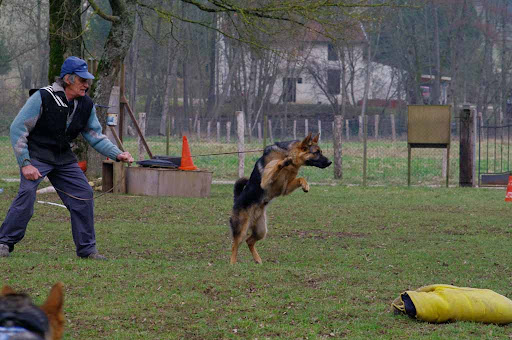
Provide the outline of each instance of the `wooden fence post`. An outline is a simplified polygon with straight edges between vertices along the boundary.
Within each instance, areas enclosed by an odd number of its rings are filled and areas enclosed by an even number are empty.
[[[146,125],[146,113],[144,112],[140,112],[139,115],[139,125],[142,135],[142,137],[145,137]],[[138,135],[137,139],[138,143],[138,157],[139,161],[143,160],[145,156],[145,148],[142,142],[142,138]]]
[[[293,140],[297,140],[297,136],[296,132],[297,128],[297,122],[295,119],[293,122]]]
[[[227,136],[226,134],[227,142],[228,143],[230,143],[230,137],[231,125],[231,121],[228,121],[226,124],[226,130]]]
[[[364,139],[363,138],[363,132],[364,128],[363,123],[363,117],[361,114],[358,119],[359,119],[359,124],[358,135],[360,140]]]
[[[343,118],[341,115],[336,115],[334,121],[333,137],[334,157],[334,179],[342,179],[342,140]]]
[[[196,125],[197,133],[197,140],[200,141],[201,139],[201,133],[200,122],[201,122],[198,118],[197,123],[197,127]]]
[[[259,121],[257,124],[258,138],[258,142],[261,143],[262,141],[262,129],[261,124]]]
[[[374,130],[375,128],[374,135],[375,139],[378,139],[379,135],[379,127],[380,115],[375,115],[374,118]]]
[[[244,120],[244,115],[243,111],[236,111],[237,126],[238,142],[238,177],[240,178],[244,177],[244,166],[245,162],[244,143],[244,138],[245,134],[244,129],[245,125]]]
[[[485,139],[486,136],[485,135],[486,129],[482,128],[484,127],[484,123],[483,114],[484,113],[480,112],[478,113],[480,126],[481,136],[482,139]]]
[[[395,142],[396,140],[396,130],[395,119],[395,115],[393,114],[391,114],[391,121],[392,137],[392,141]]]
[[[459,168],[459,186],[464,187],[471,187],[473,184],[473,144],[472,146],[473,138],[473,116],[469,105],[464,105],[463,109],[460,112],[460,138],[459,161],[460,159]]]
[[[477,136],[478,132],[477,123],[478,117],[476,109],[476,107],[472,107],[471,111],[472,121],[472,139],[471,141],[473,153],[473,157],[472,176],[473,181],[472,186],[477,188],[478,184],[477,163],[478,162],[477,153]]]
[[[321,140],[321,132],[322,128],[321,124],[321,120],[318,120],[318,131],[319,137],[318,142],[322,141]]]
[[[211,121],[208,121],[207,124],[207,140],[210,141],[211,133],[210,135],[211,131]]]
[[[306,137],[309,133],[308,120],[308,119],[305,119],[305,135]]]
[[[217,130],[216,128],[217,132],[217,142],[220,143],[220,136],[221,130],[220,132],[221,128],[221,125],[219,121],[217,121]]]
[[[273,138],[272,124],[271,119],[268,119],[268,128],[269,132],[270,144],[273,144],[274,143]]]
[[[346,140],[348,141],[350,138],[350,128],[349,123],[350,125],[350,120],[347,119],[346,122],[346,126],[345,124],[346,130]]]

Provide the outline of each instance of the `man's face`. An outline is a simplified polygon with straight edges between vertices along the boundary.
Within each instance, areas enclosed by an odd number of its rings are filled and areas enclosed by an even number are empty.
[[[67,96],[69,100],[74,99],[78,97],[85,96],[86,92],[90,85],[88,80],[80,77],[76,74],[75,77],[74,83],[70,83],[69,76],[71,75],[67,75],[64,77],[64,81],[68,84],[67,85],[65,89],[66,96]]]

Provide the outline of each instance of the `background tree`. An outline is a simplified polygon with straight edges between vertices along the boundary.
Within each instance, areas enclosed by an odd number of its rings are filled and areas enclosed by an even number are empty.
[[[5,42],[3,41],[5,40],[0,37],[0,74],[6,74],[10,71],[11,67],[10,63],[11,59],[11,57],[8,51]]]

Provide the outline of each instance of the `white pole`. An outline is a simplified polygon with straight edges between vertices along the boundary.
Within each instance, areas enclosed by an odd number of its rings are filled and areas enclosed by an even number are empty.
[[[245,125],[244,120],[244,115],[243,111],[236,111],[237,126],[238,142],[238,177],[240,178],[244,177],[244,166],[245,162],[244,143],[244,138],[245,134],[244,129]]]
[[[321,132],[322,128],[321,124],[321,120],[318,120],[318,131],[319,137],[318,142],[320,142],[321,138]]]
[[[226,124],[227,136],[227,143],[230,143],[230,137],[231,123],[229,120]]]

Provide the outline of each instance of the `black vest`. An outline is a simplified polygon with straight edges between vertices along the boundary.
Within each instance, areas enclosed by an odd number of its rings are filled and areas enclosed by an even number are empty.
[[[86,96],[77,98],[77,106],[70,125],[66,128],[68,116],[73,112],[72,108],[73,102],[68,103],[64,92],[60,91],[54,92],[51,86],[39,90],[42,99],[41,114],[33,130],[29,133],[28,140],[28,148],[31,159],[32,157],[47,163],[59,165],[73,163],[77,161],[75,156],[71,149],[71,143],[86,126],[92,111],[93,103],[90,97]]]

